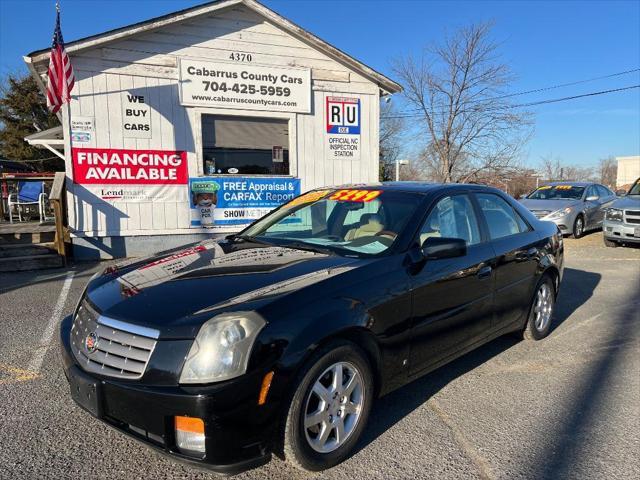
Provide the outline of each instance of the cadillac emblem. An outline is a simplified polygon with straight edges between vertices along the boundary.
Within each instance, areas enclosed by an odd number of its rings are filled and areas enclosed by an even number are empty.
[[[89,354],[90,354],[96,351],[97,347],[98,339],[97,335],[93,332],[90,332],[85,339],[84,344],[85,348]]]

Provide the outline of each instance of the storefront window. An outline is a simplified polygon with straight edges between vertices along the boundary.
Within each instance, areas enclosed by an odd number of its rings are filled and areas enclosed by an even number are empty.
[[[284,119],[275,119],[248,117],[226,116],[203,114],[202,120],[203,158],[205,175],[220,174],[267,175],[289,175],[289,148],[288,121]]]

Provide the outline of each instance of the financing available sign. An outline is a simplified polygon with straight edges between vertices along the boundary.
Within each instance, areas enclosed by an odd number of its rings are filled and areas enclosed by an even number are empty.
[[[208,227],[227,226],[248,224],[265,215],[270,211],[300,194],[300,180],[296,178],[278,177],[233,177],[213,176],[211,177],[198,177],[189,179],[191,218],[191,227]]]
[[[186,152],[180,151],[105,149],[93,148],[72,148],[73,182],[81,186],[95,198],[112,203],[117,202],[135,203],[161,201],[184,202],[187,198],[188,169]],[[90,203],[90,199],[85,200]]]
[[[188,179],[188,172],[186,151],[136,150],[85,148],[73,148],[72,153],[74,183],[78,184],[143,185],[159,185],[186,184]]]
[[[203,61],[180,59],[180,99],[182,105],[215,107],[272,111],[299,112],[309,113],[311,108],[311,84],[310,69],[224,63],[215,63]]]

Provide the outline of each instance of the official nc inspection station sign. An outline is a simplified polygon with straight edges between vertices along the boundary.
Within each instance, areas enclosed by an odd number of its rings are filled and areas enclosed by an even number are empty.
[[[191,218],[191,227],[206,227],[229,226],[247,224],[265,215],[270,211],[300,194],[300,180],[296,178],[260,177],[234,177],[212,176],[210,177],[189,178]]]

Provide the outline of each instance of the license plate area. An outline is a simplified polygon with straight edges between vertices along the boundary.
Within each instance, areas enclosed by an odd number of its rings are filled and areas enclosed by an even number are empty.
[[[71,395],[75,402],[94,416],[101,417],[101,384],[97,381],[82,372],[77,367],[72,367],[69,371],[69,380]]]

